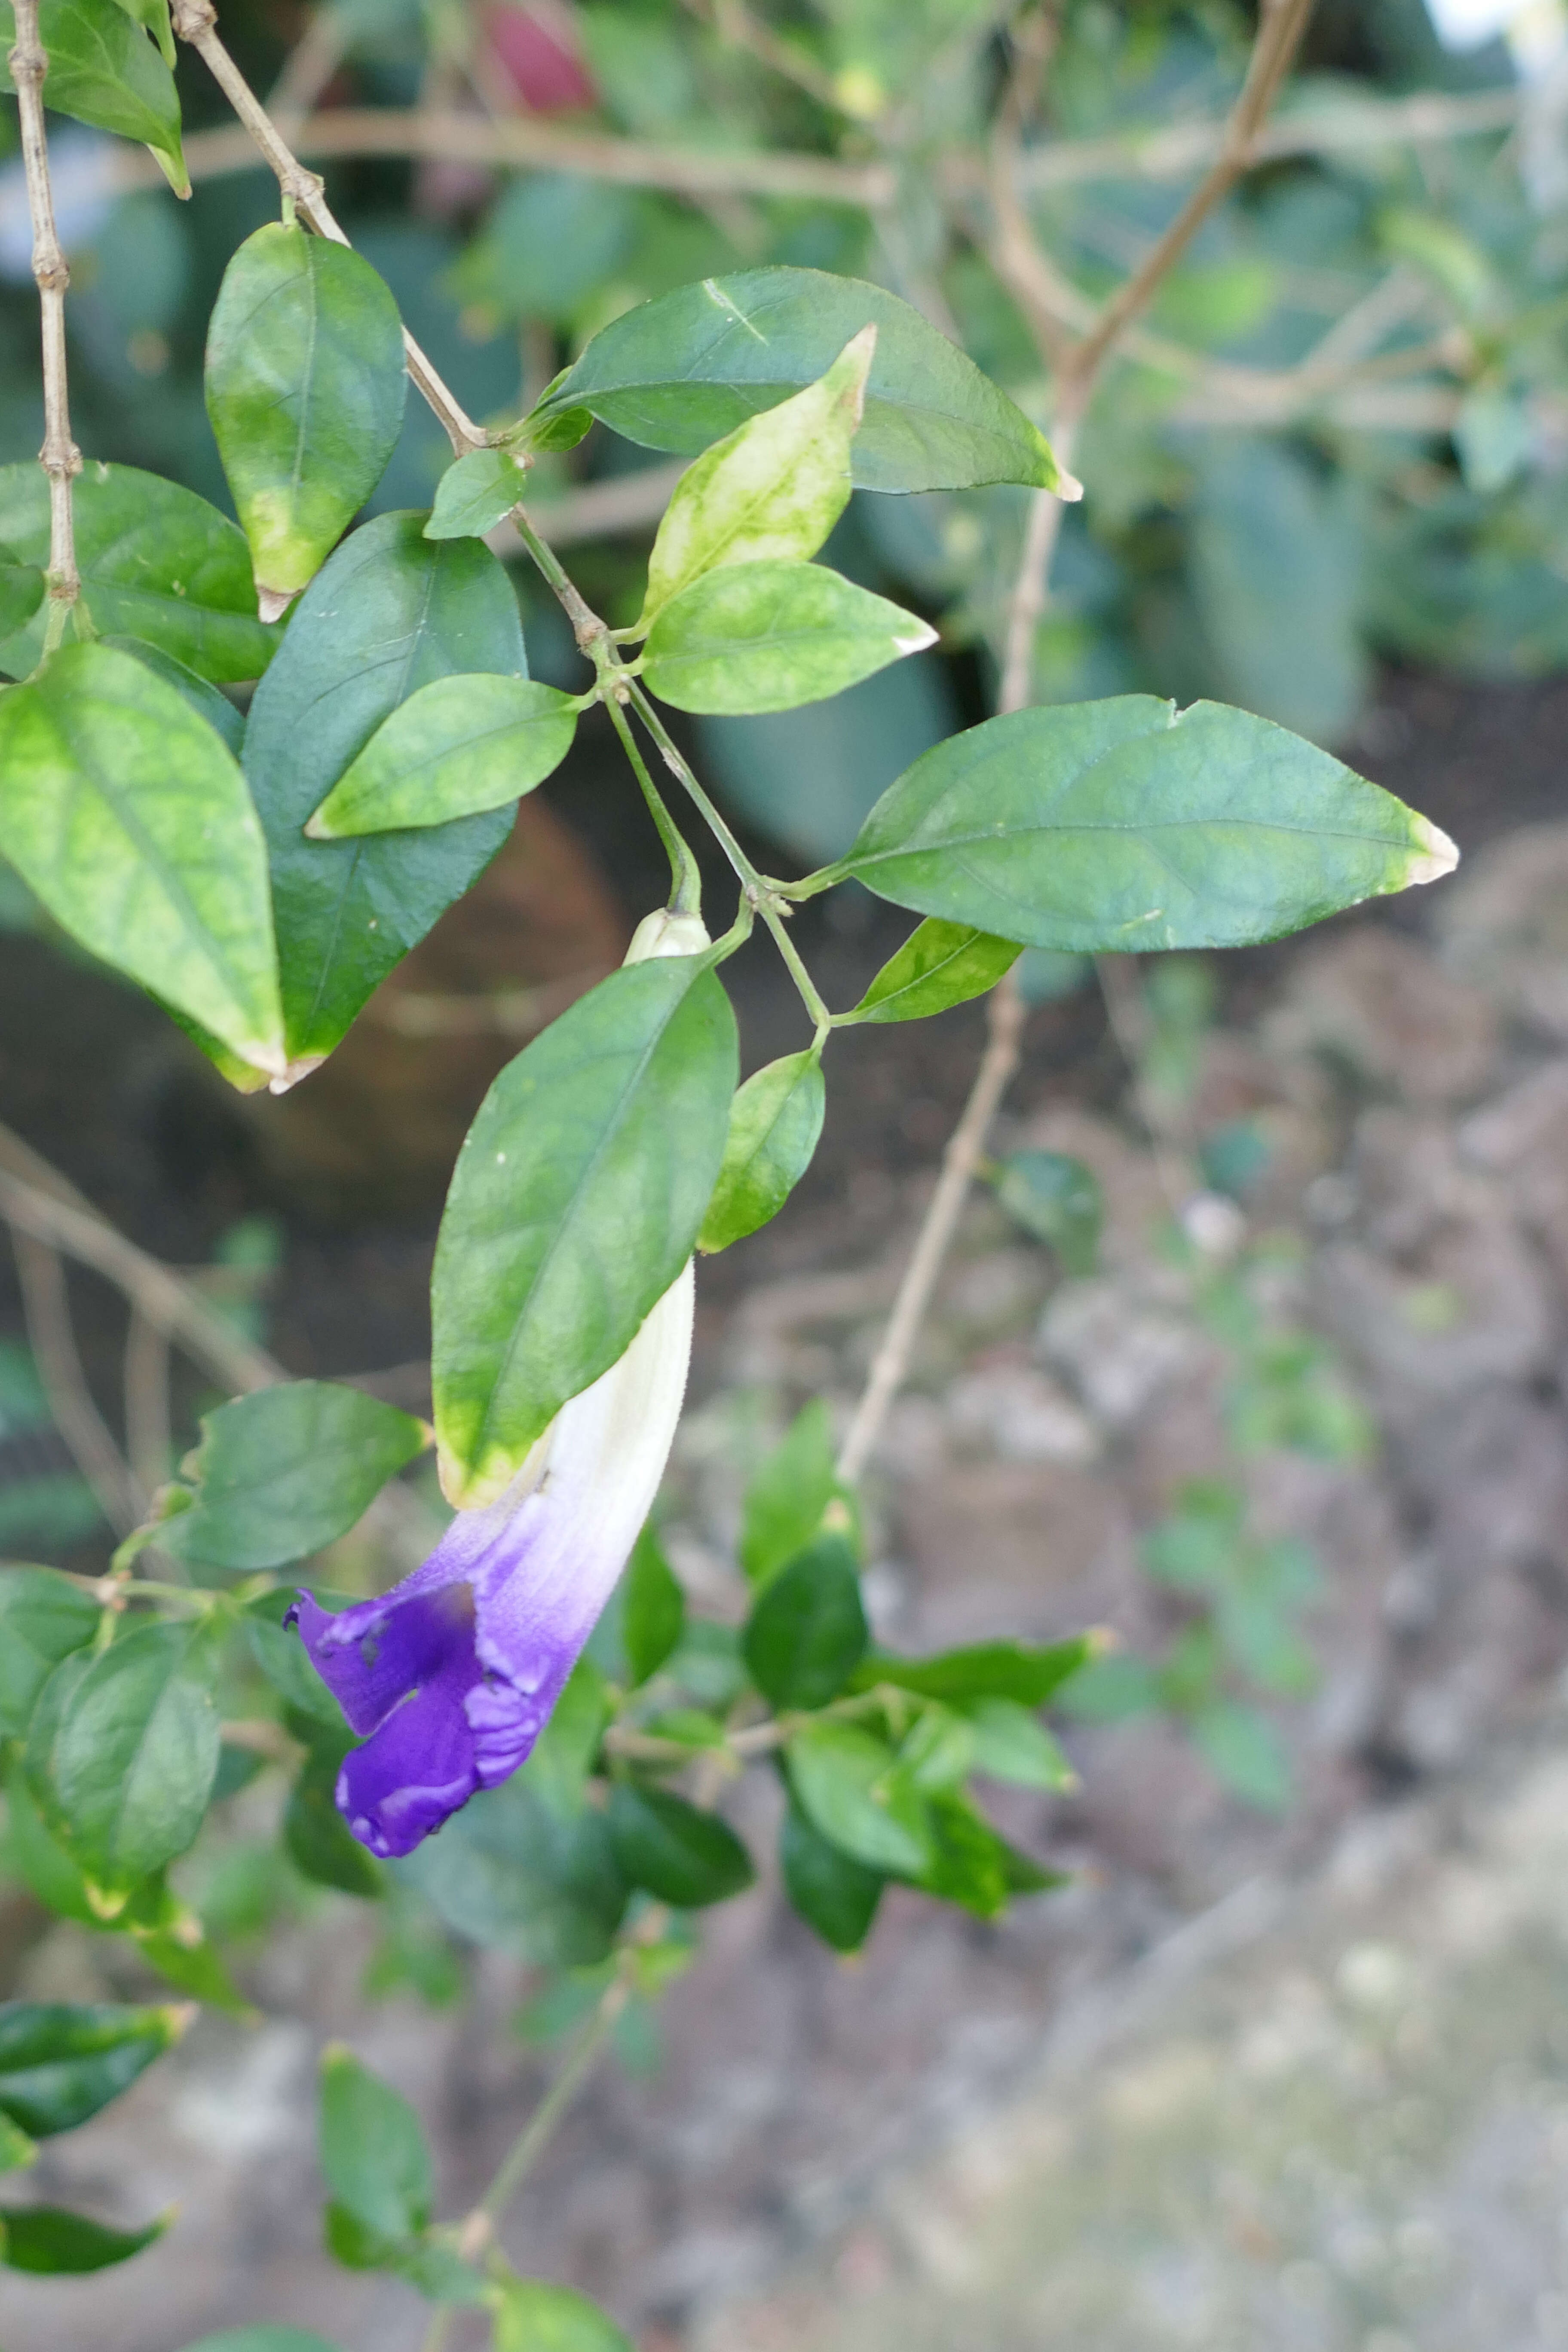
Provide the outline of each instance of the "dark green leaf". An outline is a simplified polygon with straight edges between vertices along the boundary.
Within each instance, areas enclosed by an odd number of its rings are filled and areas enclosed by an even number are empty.
[[[105,1927],[106,1921],[80,1869],[48,1833],[18,1764],[7,1773],[5,1789],[8,1818],[7,1864],[41,1903],[57,1915],[94,1929]],[[80,1658],[78,1671],[85,1671],[87,1660]]]
[[[28,1779],[49,1830],[93,1884],[111,1897],[123,1895],[192,1843],[205,1813],[219,1758],[219,1720],[213,1692],[218,1664],[218,1644],[205,1627],[163,1623],[140,1626],[86,1664],[79,1655],[66,1660],[46,1685],[35,1710],[25,1759]]]
[[[812,1161],[825,1117],[826,1093],[818,1052],[813,1048],[779,1059],[753,1074],[733,1097],[720,1173],[699,1234],[699,1248],[713,1254],[755,1231],[775,1215]]]
[[[738,1894],[752,1883],[754,1873],[746,1848],[721,1820],[671,1793],[619,1783],[612,1790],[607,1814],[618,1864],[629,1881],[679,1909],[701,1908]]]
[[[571,2289],[534,2280],[508,2279],[502,2283],[493,2322],[492,2352],[634,2352],[629,2340],[595,2304]]]
[[[886,1744],[858,1725],[820,1721],[809,1722],[792,1738],[785,1751],[790,1786],[800,1806],[820,1833],[833,1844],[874,1871],[917,1876],[929,1864],[931,1851],[926,1805]]]
[[[1098,1649],[1093,1636],[1082,1636],[1037,1649],[1009,1641],[998,1641],[956,1649],[928,1659],[903,1659],[882,1652],[868,1655],[851,1678],[851,1688],[862,1692],[884,1684],[951,1703],[993,1697],[1009,1699],[1029,1708],[1041,1706],[1083,1668]]]
[[[435,829],[342,843],[310,842],[302,828],[389,713],[427,683],[457,673],[528,674],[516,600],[502,568],[480,543],[468,539],[432,544],[422,538],[422,514],[381,515],[357,531],[331,557],[295,606],[282,647],[256,694],[247,728],[245,767],[268,837],[287,1031],[291,1059],[308,1062],[331,1052],[380,981],[478,877],[507,836],[511,811],[499,810]]]
[[[915,616],[816,563],[778,561],[736,564],[700,577],[660,609],[645,648],[645,683],[657,697],[688,712],[740,714],[779,711],[826,698],[934,642],[936,632]]]
[[[431,2165],[421,2122],[408,2101],[368,2069],[342,2044],[333,2043],[323,2053],[321,2065],[319,2155],[321,2173],[331,2197],[375,2239],[394,2244],[419,2234],[428,2223],[435,2192]]]
[[[883,1874],[862,1864],[822,1835],[798,1804],[791,1801],[781,1829],[780,1861],[784,1887],[793,1909],[834,1949],[842,1953],[859,1949],[870,1931],[885,1882]]]
[[[931,919],[925,920],[881,970],[853,1013],[840,1017],[839,1026],[857,1022],[892,1022],[928,1017],[988,991],[1016,961],[1020,950],[1015,941],[995,938],[971,926]]]
[[[324,1745],[307,1757],[291,1789],[283,1821],[283,1843],[291,1861],[306,1879],[363,1899],[376,1899],[384,1892],[385,1870],[353,1835],[334,1802],[334,1793],[345,1742],[342,1745]]]
[[[836,1447],[827,1404],[818,1398],[804,1406],[781,1444],[755,1472],[743,1496],[738,1548],[739,1564],[752,1585],[761,1585],[817,1535],[831,1504],[845,1497],[836,1470]]]
[[[569,1821],[581,1811],[586,1782],[598,1753],[601,1738],[612,1711],[608,1687],[605,1678],[592,1660],[582,1656],[576,1664],[531,1752],[521,1769],[520,1782],[560,1818]]]
[[[234,522],[183,486],[131,467],[90,462],[73,485],[73,516],[83,604],[100,635],[127,635],[163,650],[210,682],[236,682],[260,677],[279,642],[279,631],[259,622],[247,541]],[[48,485],[36,463],[0,467],[0,539],[25,562],[42,567],[49,561]],[[42,650],[43,615],[37,613],[25,632],[0,644],[0,667],[23,677],[34,667]]]
[[[1103,1210],[1100,1185],[1092,1171],[1080,1161],[1061,1154],[1041,1150],[1023,1150],[1010,1155],[998,1165],[994,1180],[998,1201],[1021,1227],[1053,1248],[1065,1274],[1087,1276],[1096,1270]]]
[[[401,429],[407,384],[398,308],[371,263],[342,243],[308,234],[298,223],[270,222],[249,236],[229,262],[210,321],[205,362],[207,411],[240,521],[249,541],[258,593],[286,600],[306,585],[380,479]]]
[[[1318,749],[1252,715],[1204,702],[1182,713],[1154,698],[1132,695],[1084,705],[1035,708],[992,719],[928,751],[882,796],[833,877],[853,877],[892,902],[1040,947],[1099,952],[1239,945],[1279,937],[1366,898],[1439,877],[1458,858],[1452,844],[1425,819]]]
[[[245,729],[244,715],[217,688],[160,646],[135,636],[118,635],[103,637],[102,642],[137,660],[182,695],[189,706],[217,732],[237,761],[242,751]]]
[[[67,646],[33,680],[0,695],[0,761],[7,783],[0,812],[0,849],[63,927],[100,957],[208,1028],[241,1059],[273,1075],[283,1071],[282,1029],[265,849],[254,808],[232,753],[180,694],[134,658],[100,644]]]
[[[686,1608],[684,1590],[669,1567],[652,1526],[645,1528],[633,1552],[626,1576],[620,1629],[632,1687],[639,1686],[662,1666],[679,1643],[685,1624]]]
[[[1004,481],[1053,488],[1063,480],[1044,438],[1016,407],[910,306],[874,285],[811,269],[776,268],[747,270],[690,285],[624,314],[593,338],[576,362],[548,388],[533,415],[542,421],[584,407],[622,435],[643,445],[694,455],[745,420],[821,378],[854,334],[871,322],[879,330],[862,423],[853,446],[853,479],[861,488],[910,492]]]
[[[258,1668],[292,1709],[334,1732],[343,1730],[342,1712],[333,1693],[316,1672],[298,1632],[247,1611],[244,1624],[246,1642]]]
[[[37,30],[48,61],[43,95],[48,107],[94,127],[149,145],[177,195],[188,195],[191,188],[182,154],[180,106],[170,68],[116,0],[39,0]],[[6,62],[16,38],[14,12],[5,0],[0,0],[0,90],[15,90]]]
[[[170,17],[169,0],[116,0],[130,17],[153,37],[165,64],[173,71],[175,66],[176,49]]]
[[[0,2004],[0,2112],[34,2138],[43,2138],[79,2126],[128,2089],[152,2062],[179,2040],[184,2020],[176,2009],[8,2001]]]
[[[394,1875],[418,1889],[454,1931],[476,1944],[503,1951],[537,1968],[591,1965],[605,1958],[625,1912],[629,1890],[614,1857],[604,1813],[589,1806],[564,1816],[531,1785],[525,1770],[497,1790],[479,1793],[441,1832],[394,1867]]]
[[[753,1681],[776,1709],[818,1709],[838,1695],[865,1652],[868,1638],[853,1547],[843,1534],[820,1536],[769,1580],[752,1608],[743,1636],[743,1654]]]
[[[490,1501],[506,1487],[531,1444],[562,1406],[616,1362],[689,1259],[721,1165],[735,1071],[735,1023],[725,993],[701,957],[655,958],[620,970],[576,1003],[504,1070],[488,1094],[458,1160],[437,1244],[433,1286],[433,1380],[445,1491],[466,1503]]]
[[[24,1738],[37,1696],[62,1658],[93,1641],[101,1612],[91,1597],[57,1572],[38,1567],[0,1568],[0,1736]]]
[[[578,720],[575,698],[548,685],[513,677],[482,675],[437,679],[410,698],[383,723],[310,820],[306,832],[312,840],[329,840],[437,824],[513,803],[554,771],[570,751]]]
[[[351,1529],[388,1480],[426,1448],[428,1432],[420,1421],[360,1391],[328,1381],[287,1382],[236,1399],[202,1418],[202,1443],[181,1467],[195,1490],[192,1501],[158,1527],[158,1543],[181,1558],[231,1570],[256,1570],[301,1559]]]
[[[932,1859],[912,1882],[939,1899],[952,1902],[984,1919],[997,1916],[1005,1909],[1011,1894],[1046,1891],[1065,1883],[1060,1874],[1041,1869],[1006,1843],[965,1799],[951,1793],[932,1797],[929,1809],[933,1843]]]
[[[0,549],[0,638],[8,638],[23,629],[40,607],[46,588],[45,572],[37,566],[17,562],[9,550]]]
[[[0,2262],[16,2270],[46,2274],[81,2274],[103,2269],[131,2258],[162,2235],[172,2217],[164,2217],[139,2231],[121,2231],[62,2209],[38,2205],[22,2209],[0,2209]]]
[[[481,537],[498,523],[525,497],[527,472],[506,449],[493,447],[470,451],[448,467],[438,483],[434,509],[424,530],[426,539],[440,540],[461,536]]]

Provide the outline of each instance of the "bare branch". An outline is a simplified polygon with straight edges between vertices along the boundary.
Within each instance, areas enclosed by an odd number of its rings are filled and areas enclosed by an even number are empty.
[[[27,198],[33,234],[32,268],[40,300],[46,432],[39,462],[48,480],[50,499],[50,550],[47,583],[50,607],[45,644],[51,648],[62,640],[68,614],[81,592],[75,551],[71,484],[83,464],[70,427],[65,327],[65,299],[69,275],[55,224],[42,93],[48,65],[38,32],[38,0],[15,0],[14,16],[16,38],[7,61],[17,96]]]
[[[144,1498],[150,1499],[169,1478],[174,1456],[170,1391],[171,1354],[168,1336],[132,1303],[123,1360],[124,1412],[127,1450],[134,1476]]]
[[[552,546],[559,547],[619,532],[641,530],[658,521],[687,467],[687,461],[680,460],[583,485],[557,496],[530,501],[530,515]],[[515,525],[507,519],[486,536],[492,551],[506,557],[521,552],[524,545]]]
[[[71,1321],[64,1266],[54,1244],[27,1230],[7,1213],[20,1284],[28,1340],[52,1417],[77,1465],[117,1534],[124,1536],[140,1522],[144,1501],[92,1397],[84,1374]]]

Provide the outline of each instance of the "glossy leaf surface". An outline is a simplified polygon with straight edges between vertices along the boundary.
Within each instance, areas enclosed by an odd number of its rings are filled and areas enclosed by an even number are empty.
[[[700,957],[658,958],[621,969],[576,1003],[504,1070],[482,1105],[457,1163],[437,1245],[432,1295],[435,1412],[448,1497],[487,1501],[500,1492],[558,1408],[615,1363],[689,1258],[721,1161],[737,1052],[729,999]]]
[[[482,536],[500,521],[525,496],[528,473],[507,450],[499,447],[472,450],[451,465],[441,477],[432,513],[425,527],[425,536],[434,541],[462,536]]]
[[[820,1137],[826,1108],[826,1089],[818,1055],[809,1049],[766,1066],[744,1083],[732,1100],[720,1174],[699,1234],[699,1246],[708,1254],[719,1251],[758,1229],[777,1213],[809,1165]]]
[[[395,709],[370,740],[306,826],[310,838],[324,840],[437,824],[513,803],[554,771],[571,748],[578,720],[574,698],[543,683],[510,677],[479,675],[437,679]]]
[[[204,1025],[245,1062],[274,1074],[283,1068],[282,1029],[265,847],[244,778],[227,748],[178,692],[130,656],[100,645],[77,645],[59,651],[36,679],[0,697],[0,765],[6,782],[0,805],[0,847],[58,920],[92,952]]]
[[[182,153],[180,106],[171,68],[128,13],[113,0],[39,0],[37,29],[48,60],[45,93],[46,105],[89,125],[149,145],[175,194],[187,195],[191,189]],[[7,62],[16,37],[13,9],[0,0],[0,89],[14,90]]]
[[[153,2062],[180,2037],[181,2013],[172,2009],[9,2001],[0,2004],[0,2112],[32,2137],[42,2138],[76,2127],[123,2093]]]
[[[63,1657],[92,1642],[101,1613],[92,1598],[55,1571],[27,1567],[0,1568],[0,1737],[23,1738],[39,1692]]]
[[[401,429],[407,384],[398,308],[382,279],[365,258],[333,240],[308,234],[298,223],[271,222],[248,237],[229,262],[210,320],[205,360],[205,404],[239,519],[250,545],[258,591],[284,598],[306,586],[381,478]]]
[[[874,1871],[917,1876],[931,1860],[925,1804],[888,1746],[855,1723],[807,1722],[791,1739],[785,1751],[791,1790],[808,1819],[832,1844]]]
[[[932,645],[936,632],[917,617],[818,564],[769,561],[738,565],[701,576],[659,612],[647,638],[644,676],[650,691],[676,708],[699,713],[749,714],[789,709],[836,695],[900,658]]]
[[[357,530],[326,564],[293,609],[285,642],[254,698],[247,728],[245,767],[268,841],[288,1043],[291,1061],[308,1066],[332,1049],[380,981],[478,877],[504,840],[511,820],[509,808],[469,818],[449,826],[343,843],[310,842],[302,831],[310,817],[392,710],[435,678],[481,672],[527,676],[517,602],[502,568],[482,545],[470,540],[425,541],[420,514],[382,515]]]
[[[871,1929],[885,1882],[882,1874],[858,1861],[825,1837],[796,1801],[789,1802],[780,1834],[780,1866],[786,1895],[795,1910],[831,1948],[840,1952],[858,1951]]]
[[[1038,947],[1098,952],[1240,945],[1278,937],[1372,897],[1434,879],[1451,869],[1458,855],[1446,836],[1394,798],[1306,741],[1245,712],[1202,702],[1184,712],[1149,697],[1128,696],[1091,704],[1036,708],[992,719],[928,751],[879,801],[835,877],[852,876],[892,901]]]
[[[138,1628],[89,1663],[79,1655],[67,1660],[43,1689],[30,1728],[25,1768],[48,1829],[88,1877],[113,1901],[189,1846],[202,1822],[219,1759],[219,1718],[214,1696],[217,1648],[204,1630],[162,1622]]]
[[[37,2204],[25,2209],[0,2209],[0,2263],[15,2270],[51,2275],[85,2274],[127,2261],[155,2241],[169,2224],[165,2217],[140,2231],[123,2231],[63,2209]]]
[[[218,688],[168,652],[146,640],[122,635],[106,635],[101,642],[133,657],[182,696],[192,709],[217,732],[232,754],[238,759],[243,746],[245,722],[243,714]]]
[[[927,1017],[985,992],[1010,970],[1019,954],[1018,943],[992,936],[971,926],[928,917],[877,975],[860,1003],[841,1023],[891,1022]]]
[[[971,361],[909,305],[878,286],[815,270],[775,267],[743,271],[687,286],[626,313],[593,338],[576,362],[550,386],[534,415],[542,420],[584,407],[629,439],[655,447],[694,455],[745,420],[821,378],[854,334],[874,323],[879,340],[853,454],[853,482],[869,489],[913,491],[1006,481],[1053,488],[1062,479],[1044,437]]]
[[[190,489],[133,467],[89,462],[73,485],[73,516],[83,604],[100,635],[132,635],[163,650],[210,682],[238,682],[260,677],[279,643],[279,631],[259,621],[247,544],[235,523]],[[49,522],[47,483],[36,463],[0,467],[0,540],[26,563],[43,568],[48,561]],[[40,611],[23,632],[0,642],[0,667],[22,677],[32,670],[41,652],[44,620]]]
[[[852,1679],[852,1688],[868,1691],[883,1683],[925,1696],[953,1703],[998,1697],[1033,1708],[1044,1704],[1095,1655],[1099,1645],[1090,1635],[1035,1648],[1013,1641],[996,1641],[958,1648],[927,1659],[907,1659],[879,1652],[868,1656]]]
[[[179,1557],[233,1570],[255,1570],[299,1560],[350,1530],[387,1481],[424,1449],[428,1438],[422,1422],[356,1389],[324,1381],[283,1382],[218,1407],[202,1419],[202,1443],[181,1467],[194,1492],[192,1501],[160,1525],[157,1542]]]
[[[647,586],[639,628],[645,630],[661,608],[700,577],[725,565],[805,561],[816,555],[849,499],[851,445],[862,414],[866,380],[875,346],[875,330],[864,330],[854,338],[818,383],[752,417],[698,458],[680,478],[659,526],[649,561]]]

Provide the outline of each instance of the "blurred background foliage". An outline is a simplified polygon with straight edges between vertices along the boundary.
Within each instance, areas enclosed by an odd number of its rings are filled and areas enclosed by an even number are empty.
[[[1089,496],[1068,513],[1034,658],[1037,698],[1062,701],[1135,689],[1237,701],[1328,742],[1351,732],[1379,657],[1507,679],[1568,661],[1568,403],[1563,392],[1568,192],[1549,89],[1509,124],[1517,61],[1500,37],[1457,55],[1440,47],[1423,0],[1323,0],[1280,115],[1350,130],[1255,169],[1205,226],[1104,380],[1076,450]],[[1006,8],[981,0],[228,0],[224,36],[293,129],[313,110],[419,109],[457,127],[438,159],[352,155],[324,163],[333,206],[471,414],[510,420],[608,318],[680,282],[752,264],[789,261],[875,278],[918,304],[1043,422],[1052,399],[1040,344],[999,270],[986,160],[1007,71]],[[780,717],[700,721],[700,750],[732,808],[804,861],[837,854],[876,794],[921,748],[989,705],[1027,495],[1003,490],[855,502],[826,552],[839,569],[938,620],[942,646],[826,703]],[[205,318],[234,247],[278,205],[269,175],[201,149],[223,101],[186,53],[179,75],[197,186],[181,205],[132,150],[57,117],[53,148],[58,203],[71,262],[72,399],[83,449],[165,473],[227,506],[200,385]],[[1172,217],[1194,178],[1134,155],[1223,117],[1244,68],[1250,12],[1226,0],[1068,0],[1015,178],[1031,226],[1070,302],[1109,294]],[[599,426],[578,450],[541,463],[538,509],[571,542],[584,589],[616,623],[631,619],[667,465],[651,458]],[[15,152],[0,174],[0,462],[32,457],[42,434],[25,194]],[[744,162],[763,150],[891,165],[897,199],[879,209],[749,192]],[[464,157],[460,124],[540,123],[584,168],[490,169]],[[435,422],[416,401],[374,507],[427,504],[447,451]],[[1356,108],[1436,93],[1444,134],[1416,142],[1355,128]],[[520,572],[537,674],[576,682],[565,624]],[[634,184],[631,143],[703,158],[712,184],[699,195]],[[626,478],[616,527],[596,533],[579,493]],[[605,134],[616,141],[615,178],[591,169]]]

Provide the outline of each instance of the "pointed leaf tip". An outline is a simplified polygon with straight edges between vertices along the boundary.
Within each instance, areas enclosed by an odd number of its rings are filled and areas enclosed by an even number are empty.
[[[1426,818],[1416,815],[1412,830],[1417,845],[1410,859],[1406,877],[1407,886],[1421,886],[1443,877],[1456,869],[1460,860],[1460,851],[1450,836]]]

